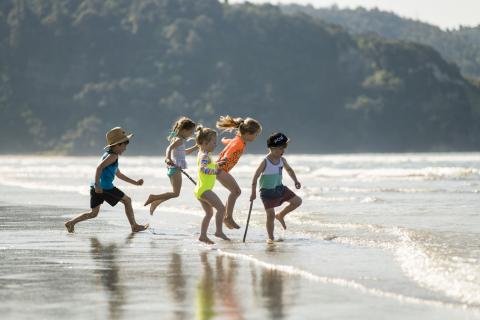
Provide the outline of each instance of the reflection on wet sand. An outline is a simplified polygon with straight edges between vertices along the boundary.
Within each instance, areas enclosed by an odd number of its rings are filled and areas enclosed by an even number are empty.
[[[187,314],[185,306],[186,296],[186,278],[183,272],[182,267],[182,257],[180,254],[173,252],[171,255],[171,259],[170,263],[168,267],[168,273],[167,282],[174,301],[176,304],[174,312],[174,318],[179,320],[188,319]]]
[[[208,252],[203,252],[199,254],[203,268],[203,273],[197,286],[196,299],[197,310],[196,315],[196,319],[210,319],[221,314],[221,318],[234,319],[244,319],[244,309],[240,304],[240,299],[236,296],[237,286],[243,288],[244,284],[238,282],[237,277],[241,270],[237,261],[231,257],[220,255],[215,256],[215,264],[212,268],[212,263],[209,261]],[[262,301],[263,306],[270,319],[283,319],[286,315],[284,301],[285,274],[277,270],[259,268],[252,264],[248,273],[250,276],[255,301]],[[256,275],[260,272],[260,277]]]
[[[284,283],[284,276],[279,270],[263,269],[261,277],[261,288],[264,306],[268,311],[271,319],[281,319],[285,318],[283,297],[284,297],[283,291]]]
[[[238,302],[239,301],[235,293],[236,278],[238,266],[236,262],[231,258],[222,256],[216,256],[215,265],[214,270],[208,258],[208,252],[201,252],[200,257],[203,268],[203,273],[197,286],[196,297],[196,302],[197,306],[196,315],[196,319],[210,319],[222,312],[222,318],[233,319],[243,319],[241,307]]]
[[[271,319],[283,319],[285,316],[283,299],[284,295],[283,291],[285,275],[281,272],[277,270],[271,269],[263,269],[261,276],[261,284],[262,300],[264,304],[265,309],[268,310]],[[277,252],[279,247],[275,244],[266,246],[266,251],[270,253]]]
[[[232,257],[217,254],[211,251],[200,252],[200,271],[194,293],[188,279],[195,274],[188,271],[192,261],[184,261],[185,256],[173,250],[170,255],[165,275],[166,287],[172,301],[169,318],[179,320],[192,319],[194,314],[196,319],[206,320],[215,318],[230,319],[243,319],[247,318],[244,313],[252,308],[247,306],[257,306],[264,310],[266,319],[284,319],[287,315],[285,301],[286,297],[285,276],[282,272],[258,266],[254,264],[244,264]],[[97,276],[108,301],[108,319],[119,319],[124,317],[124,307],[127,303],[125,286],[120,276],[119,245],[114,243],[101,243],[97,237],[92,237],[90,241],[91,255],[96,267],[93,271]],[[246,284],[253,292],[253,296],[238,296],[237,292],[244,292]],[[125,240],[127,246],[132,240],[132,236]],[[195,300],[193,304],[190,298],[194,296]],[[195,311],[191,308],[195,304]]]
[[[122,307],[125,303],[125,295],[122,287],[120,283],[119,269],[116,263],[117,248],[116,244],[102,245],[96,237],[92,237],[90,240],[91,246],[91,252],[93,260],[96,262],[97,266],[94,271],[99,277],[101,282],[104,287],[107,294],[109,309],[109,319],[117,319],[121,318],[122,312]]]
[[[208,260],[208,256],[207,252],[202,252],[200,256],[203,267],[203,273],[199,282],[197,286],[196,295],[196,319],[207,320],[213,318],[215,315],[214,309],[215,301],[215,288],[214,284],[213,271],[210,264]]]
[[[261,301],[265,310],[271,319],[283,319],[287,316],[285,310],[286,306],[284,302],[286,293],[284,289],[286,285],[287,275],[280,271],[268,268],[259,268],[252,264],[250,264],[250,273],[249,273],[253,295],[256,301]],[[275,245],[270,245],[266,247],[266,253],[275,252],[280,249]],[[290,303],[293,298],[293,297],[289,297]]]
[[[217,276],[216,280],[217,288],[217,292],[220,297],[226,312],[225,317],[233,319],[243,319],[239,302],[238,298],[235,294],[236,290],[235,288],[236,276],[238,272],[238,265],[236,261],[230,257],[220,256],[216,256],[216,266]]]

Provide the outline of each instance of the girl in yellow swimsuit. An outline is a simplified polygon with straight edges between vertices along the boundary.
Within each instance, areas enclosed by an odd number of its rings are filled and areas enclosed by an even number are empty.
[[[212,191],[219,169],[217,168],[225,162],[221,161],[215,163],[211,158],[210,153],[215,149],[216,145],[217,134],[215,130],[198,126],[196,130],[196,142],[199,147],[199,151],[197,160],[198,164],[198,181],[194,191],[195,196],[200,202],[205,212],[205,216],[202,221],[199,240],[208,244],[213,244],[214,242],[208,238],[207,233],[209,223],[213,215],[213,207],[217,211],[215,216],[216,226],[215,236],[225,240],[231,240],[223,233],[222,224],[225,212],[225,208],[222,202],[216,194]]]
[[[225,225],[230,229],[238,229],[241,227],[233,220],[233,211],[237,198],[241,195],[241,190],[233,176],[229,172],[236,164],[243,153],[246,143],[253,142],[261,132],[262,128],[259,122],[251,118],[241,119],[243,118],[233,118],[228,115],[224,117],[222,116],[217,122],[217,128],[227,131],[236,131],[236,136],[232,139],[223,138],[222,142],[225,146],[219,157],[219,161],[225,162],[221,166],[217,178],[222,185],[228,189],[230,193],[226,202],[226,213],[224,219]]]

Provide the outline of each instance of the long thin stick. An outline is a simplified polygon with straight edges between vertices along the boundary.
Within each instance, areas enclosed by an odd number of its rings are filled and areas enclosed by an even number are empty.
[[[253,205],[253,201],[250,201],[250,205],[249,210],[247,221],[245,229],[244,238],[243,236],[243,241],[245,244],[245,241],[248,229],[249,223],[250,218]]]
[[[195,185],[197,184],[195,180],[187,173],[181,168],[179,168],[184,175]]]

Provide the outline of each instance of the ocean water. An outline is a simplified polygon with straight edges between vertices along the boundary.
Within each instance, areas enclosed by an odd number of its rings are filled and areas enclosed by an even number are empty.
[[[37,315],[54,318],[128,318],[141,311],[142,317],[178,319],[242,319],[351,319],[476,319],[480,317],[480,153],[318,155],[284,155],[296,172],[303,188],[295,191],[303,200],[302,206],[286,217],[287,231],[283,232],[277,223],[275,236],[282,241],[266,245],[265,214],[260,200],[255,200],[246,243],[241,242],[244,230],[226,230],[233,242],[217,241],[213,247],[196,242],[203,213],[192,192],[194,186],[185,178],[180,197],[162,204],[151,218],[143,204],[148,194],[169,191],[170,187],[162,157],[131,157],[128,153],[120,158],[120,171],[135,179],[144,178],[145,184],[140,187],[117,181],[117,186],[132,197],[138,222],[150,222],[151,231],[131,236],[121,205],[114,208],[104,205],[98,218],[77,225],[75,235],[66,234],[63,222],[89,208],[89,185],[93,178],[98,157],[62,157],[0,156],[0,252],[2,259],[0,281],[0,308],[10,318],[31,318]],[[244,227],[248,212],[251,178],[263,155],[245,155],[231,173],[243,189],[233,217]],[[218,183],[214,189],[224,200],[227,195],[226,190]],[[195,178],[194,157],[190,157],[188,172]],[[286,174],[283,182],[293,190],[293,183]],[[213,219],[210,228],[213,233]]]

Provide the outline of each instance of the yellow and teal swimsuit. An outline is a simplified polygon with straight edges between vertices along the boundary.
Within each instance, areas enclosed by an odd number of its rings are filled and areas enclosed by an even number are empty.
[[[196,196],[198,200],[206,190],[212,190],[215,184],[216,178],[218,171],[216,163],[212,161],[209,153],[206,154],[200,151],[197,158],[198,170],[198,179],[197,184],[194,190],[195,197]]]

